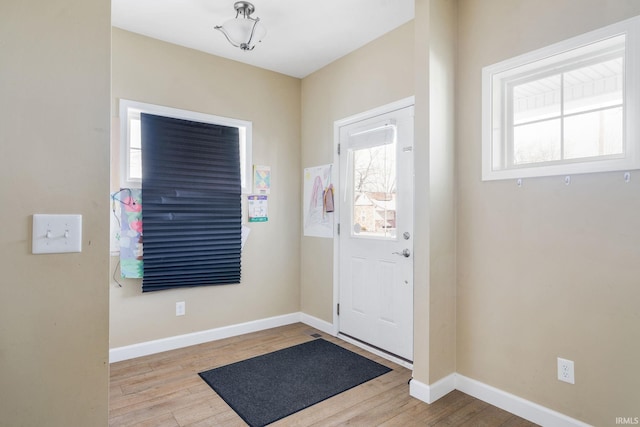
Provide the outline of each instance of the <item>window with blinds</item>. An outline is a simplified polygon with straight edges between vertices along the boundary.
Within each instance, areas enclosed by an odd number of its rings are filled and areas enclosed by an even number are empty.
[[[141,102],[124,99],[120,99],[119,105],[120,127],[120,168],[119,172],[120,188],[140,188],[142,175],[142,159],[140,114],[145,113],[160,116],[233,127],[237,128],[239,132],[240,143],[239,147],[240,155],[241,182],[243,194],[251,194],[252,152],[252,123],[248,121],[228,118],[214,115]]]
[[[142,162],[142,197],[144,204],[142,215],[144,254],[143,292],[175,288],[239,283],[241,276],[241,187],[239,132],[237,127],[212,124],[142,113],[140,117]]]

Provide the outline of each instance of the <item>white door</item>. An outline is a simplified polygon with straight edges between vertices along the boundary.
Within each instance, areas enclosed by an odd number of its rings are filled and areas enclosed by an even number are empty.
[[[411,106],[339,127],[340,158],[340,194],[336,196],[340,199],[339,270],[339,331],[344,334],[408,360],[413,361],[413,127],[413,107]]]

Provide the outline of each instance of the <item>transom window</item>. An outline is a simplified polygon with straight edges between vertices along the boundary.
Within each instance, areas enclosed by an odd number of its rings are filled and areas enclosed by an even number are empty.
[[[639,168],[638,153],[638,140],[640,121],[631,118],[639,112],[638,77],[640,70],[638,63],[638,31],[634,26],[640,25],[640,19],[635,18],[576,38],[487,67],[483,71],[483,180],[514,178],[633,169]]]

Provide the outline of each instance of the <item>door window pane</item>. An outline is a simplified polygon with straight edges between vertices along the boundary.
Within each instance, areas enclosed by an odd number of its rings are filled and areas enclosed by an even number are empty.
[[[352,150],[353,168],[352,235],[394,239],[396,235],[396,204],[397,200],[396,179],[396,145],[395,140],[393,143]]]

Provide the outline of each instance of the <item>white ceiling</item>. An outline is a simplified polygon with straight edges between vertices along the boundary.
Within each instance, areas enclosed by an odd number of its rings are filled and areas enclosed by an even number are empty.
[[[414,0],[251,0],[255,7],[254,17],[259,17],[267,32],[266,37],[251,51],[243,51],[230,45],[223,35],[213,27],[235,17],[234,0],[112,0],[112,24],[117,27],[151,37],[292,76],[302,78],[414,18]]]

